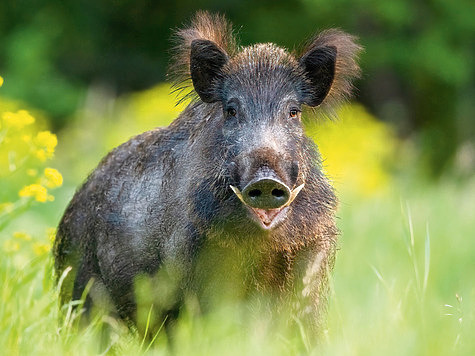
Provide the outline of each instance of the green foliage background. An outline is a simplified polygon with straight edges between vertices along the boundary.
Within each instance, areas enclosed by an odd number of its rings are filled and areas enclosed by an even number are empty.
[[[11,82],[2,95],[21,99],[46,111],[54,120],[55,127],[62,127],[84,99],[90,86],[99,83],[118,93],[144,89],[164,80],[171,45],[170,38],[173,30],[189,20],[195,10],[202,9],[224,13],[234,24],[243,45],[270,41],[294,49],[316,31],[331,27],[339,27],[359,36],[365,49],[362,59],[363,77],[358,85],[358,97],[378,118],[394,124],[401,136],[415,138],[424,167],[430,174],[440,176],[448,167],[467,172],[458,150],[469,145],[472,151],[475,136],[474,75],[475,4],[469,0],[428,0],[422,1],[400,0],[276,0],[250,1],[182,0],[178,1],[150,0],[72,0],[64,3],[44,0],[5,0],[0,3],[0,70]]]

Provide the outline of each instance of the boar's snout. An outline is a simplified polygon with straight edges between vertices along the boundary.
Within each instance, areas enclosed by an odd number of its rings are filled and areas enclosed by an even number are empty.
[[[282,182],[272,177],[263,177],[255,179],[246,185],[242,192],[242,197],[245,203],[252,208],[265,209],[277,209],[287,204],[290,198],[291,192],[289,188]]]
[[[305,185],[303,183],[291,189],[292,185],[296,186],[299,167],[298,163],[292,160],[290,155],[281,152],[285,150],[278,150],[264,146],[263,148],[251,149],[249,153],[244,153],[238,156],[234,165],[235,181],[243,187],[242,191],[236,186],[230,185],[231,189],[239,199],[248,209],[250,213],[250,217],[264,230],[269,231],[285,220],[290,205]]]

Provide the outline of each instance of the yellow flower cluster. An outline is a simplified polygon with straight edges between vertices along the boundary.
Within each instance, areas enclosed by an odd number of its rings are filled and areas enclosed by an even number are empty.
[[[40,131],[35,137],[34,141],[38,148],[35,153],[36,157],[43,162],[52,157],[54,153],[55,148],[57,145],[57,139],[56,135],[48,131]]]
[[[63,177],[56,169],[48,167],[42,167],[44,161],[52,157],[58,142],[56,135],[47,130],[39,131],[34,117],[27,110],[11,110],[12,104],[8,111],[0,112],[0,185],[5,193],[5,201],[0,200],[0,226],[5,226],[15,215],[15,211],[21,211],[28,207],[33,201],[43,203],[54,200],[54,196],[50,194],[49,190],[61,186],[63,182]],[[5,249],[9,251],[16,249],[18,240],[28,240],[28,235],[16,234],[14,242],[6,242]],[[15,199],[15,192],[19,193]],[[43,248],[38,245],[37,249]]]
[[[0,176],[11,174],[32,158],[40,162],[40,164],[53,156],[58,143],[56,135],[46,130],[38,131],[35,118],[26,110],[9,110],[11,111],[0,112]],[[36,168],[31,166],[27,168],[30,173]],[[36,166],[38,163],[31,162]]]
[[[29,111],[24,110],[20,110],[16,112],[7,112],[3,113],[2,117],[4,125],[8,128],[21,129],[25,127],[34,123],[35,121],[34,117],[30,115]]]
[[[55,169],[51,168],[45,168],[44,173],[43,185],[41,184],[31,184],[24,187],[19,191],[19,197],[33,197],[35,201],[41,202],[52,201],[54,200],[54,196],[48,194],[48,188],[52,189],[61,186],[63,182],[63,178],[61,174]]]
[[[0,230],[16,216],[15,212],[21,212],[29,207],[31,203],[36,202],[42,203],[55,200],[48,190],[60,187],[63,183],[63,177],[55,168],[45,167],[43,162],[52,157],[58,142],[56,135],[47,130],[42,131],[38,130],[39,126],[34,117],[26,110],[16,110],[16,104],[5,105],[2,100],[0,114],[0,187],[4,201],[0,200]],[[14,254],[14,265],[20,266],[30,258],[32,254],[39,256],[47,254],[51,249],[56,232],[55,228],[48,228],[42,239],[36,238],[25,232],[21,231],[14,232],[10,239],[0,239],[0,247],[6,253]],[[3,83],[3,78],[0,76],[0,87]]]
[[[31,184],[22,188],[19,192],[19,196],[22,197],[34,197],[35,200],[39,202],[45,202],[49,200],[51,201],[55,198],[49,195],[47,189],[43,186],[39,184]]]
[[[45,168],[44,173],[44,174],[46,181],[45,185],[49,188],[56,188],[61,186],[63,182],[63,178],[61,174],[56,169],[50,168]]]
[[[33,250],[35,254],[39,256],[43,255],[47,253],[51,250],[51,245],[46,243],[37,242],[33,244]]]
[[[36,132],[35,118],[24,110],[20,110],[16,112],[8,112],[0,113],[0,176],[4,176],[9,175],[23,166],[30,165],[26,167],[27,175],[33,176],[37,166],[49,159],[53,157],[58,142],[56,135],[47,130]],[[37,160],[35,163],[31,159]]]
[[[54,237],[56,233],[56,228],[47,228],[46,231],[47,241],[40,239],[34,238],[29,234],[22,231],[18,231],[13,233],[13,238],[3,241],[3,251],[7,253],[13,253],[17,252],[21,249],[23,252],[27,252],[31,251],[38,256],[42,256],[50,252],[54,241]]]
[[[23,232],[17,231],[19,232],[14,232],[13,236],[16,240],[17,239],[25,241],[31,241],[32,239],[31,235],[25,232]]]

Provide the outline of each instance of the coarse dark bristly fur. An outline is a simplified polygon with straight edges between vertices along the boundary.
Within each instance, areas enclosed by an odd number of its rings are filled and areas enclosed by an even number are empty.
[[[111,308],[111,312],[132,324],[137,322],[138,302],[134,283],[145,275],[153,278],[155,289],[146,295],[159,311],[158,317],[174,316],[188,297],[195,296],[204,312],[224,301],[267,295],[279,301],[276,305],[292,299],[298,317],[304,317],[314,326],[318,325],[326,304],[329,272],[333,265],[338,231],[334,217],[337,201],[332,188],[321,169],[319,153],[313,142],[304,134],[300,118],[301,107],[333,106],[350,95],[352,80],[359,75],[357,56],[361,49],[354,37],[337,30],[329,30],[315,36],[299,55],[269,43],[238,48],[230,23],[222,16],[198,11],[190,26],[177,31],[175,53],[169,73],[178,89],[192,82],[196,97],[171,125],[138,135],[109,153],[74,196],[60,222],[54,247],[55,269],[59,279],[68,266],[72,267],[61,288],[61,304],[80,298],[90,280],[94,281],[86,302],[86,308],[96,305]],[[251,188],[263,183],[277,185],[269,199],[281,199],[284,194],[287,202],[278,206],[254,205]]]

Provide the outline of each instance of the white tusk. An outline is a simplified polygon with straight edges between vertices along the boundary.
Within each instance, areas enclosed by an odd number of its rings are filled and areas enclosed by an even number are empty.
[[[246,204],[243,199],[242,195],[239,189],[238,188],[231,185],[230,186],[230,187],[237,196],[242,203]]]
[[[303,188],[305,184],[304,183],[302,184],[291,191],[290,195],[290,199],[289,200],[285,205],[285,206],[289,206],[292,203],[299,193]]]

